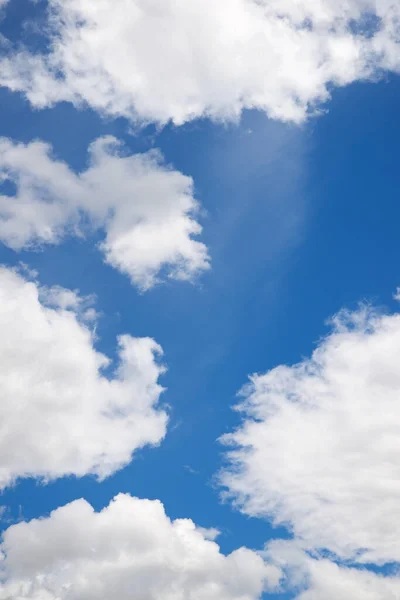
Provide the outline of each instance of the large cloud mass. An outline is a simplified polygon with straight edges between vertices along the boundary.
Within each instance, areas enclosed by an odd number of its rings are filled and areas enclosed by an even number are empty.
[[[101,478],[107,476],[128,463],[133,452],[146,444],[158,444],[166,434],[167,414],[157,405],[162,389],[157,381],[164,368],[155,361],[162,349],[151,338],[134,338],[128,335],[119,336],[118,364],[114,365],[112,376],[107,377],[101,372],[106,366],[112,367],[108,358],[94,349],[92,332],[83,319],[93,319],[93,310],[82,310],[84,302],[76,293],[60,288],[39,288],[36,283],[27,281],[14,271],[1,267],[0,275],[0,488],[12,483],[16,478],[34,476],[49,479],[71,474],[79,476],[94,474]]]
[[[88,104],[97,110],[115,116],[122,115],[134,120],[164,123],[171,119],[177,124],[202,116],[226,119],[238,115],[244,107],[261,109],[273,118],[297,122],[303,119],[310,108],[328,98],[331,85],[341,86],[357,80],[374,78],[382,69],[398,72],[400,68],[399,31],[400,4],[393,0],[254,0],[99,0],[49,0],[50,49],[48,54],[37,54],[18,48],[0,61],[0,84],[25,93],[34,106],[43,107],[62,100]]]
[[[400,314],[387,315],[377,314],[365,306],[354,312],[342,312],[333,320],[333,330],[318,346],[311,358],[291,367],[280,366],[262,375],[255,375],[243,392],[244,400],[240,406],[244,419],[238,430],[223,439],[234,446],[228,454],[229,463],[220,478],[228,493],[246,514],[272,518],[276,522],[288,524],[302,547],[310,549],[324,548],[342,558],[363,563],[382,563],[400,560],[399,529],[400,511]]]
[[[31,248],[38,245],[59,243],[67,234],[82,235],[88,230],[99,229],[105,230],[105,239],[101,245],[106,261],[130,277],[133,283],[145,290],[155,283],[160,270],[167,272],[170,277],[187,280],[209,266],[206,246],[192,237],[201,233],[201,228],[194,218],[198,207],[193,195],[193,180],[165,165],[159,152],[131,155],[121,154],[117,139],[110,137],[96,139],[89,147],[89,167],[78,175],[64,163],[52,157],[50,147],[39,140],[28,144],[16,143],[6,138],[0,138],[0,179],[14,185],[9,195],[0,195],[0,241],[14,249]]]
[[[4,557],[1,569],[0,599],[17,598],[21,600],[102,600],[112,598],[120,600],[180,600],[192,598],[196,600],[256,600],[267,587],[278,583],[279,571],[276,567],[268,566],[256,552],[241,548],[224,557],[216,543],[208,538],[207,532],[196,528],[192,521],[187,519],[169,520],[160,501],[142,500],[121,494],[98,514],[85,500],[78,500],[54,511],[48,518],[15,525],[5,531],[1,548]]]
[[[385,575],[379,574],[364,568],[356,568],[337,564],[325,557],[317,556],[311,556],[299,548],[295,542],[284,542],[279,541],[271,543],[268,547],[265,558],[275,564],[283,573],[281,584],[281,590],[295,592],[297,600],[395,600],[400,597],[400,577],[393,572]]]

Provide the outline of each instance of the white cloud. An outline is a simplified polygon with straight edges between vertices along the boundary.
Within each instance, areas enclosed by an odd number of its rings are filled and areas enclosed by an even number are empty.
[[[118,340],[118,361],[111,377],[106,377],[101,370],[112,364],[108,358],[94,349],[93,335],[80,317],[86,318],[86,307],[69,290],[55,289],[53,294],[47,289],[47,298],[51,298],[51,307],[40,301],[41,290],[35,282],[27,281],[14,271],[0,267],[0,398],[0,488],[10,485],[19,477],[37,477],[51,479],[70,474],[78,476],[93,474],[103,478],[129,463],[133,452],[147,444],[159,444],[166,432],[167,414],[157,405],[162,389],[157,382],[164,369],[155,359],[162,351],[153,339],[121,335]]]
[[[35,107],[45,107],[62,100],[87,104],[99,111],[114,116],[123,115],[134,121],[153,121],[164,123],[171,119],[177,124],[202,116],[225,120],[237,116],[245,108],[258,108],[273,118],[297,122],[302,120],[310,109],[329,98],[330,85],[342,86],[354,81],[374,78],[381,70],[400,71],[399,28],[400,6],[396,0],[254,0],[144,0],[104,0],[93,2],[82,0],[49,0],[50,51],[47,55],[33,54],[19,48],[1,61],[0,84],[25,93]]]
[[[79,295],[79,290],[70,290],[57,285],[51,287],[45,286],[41,286],[39,290],[39,297],[43,304],[65,310],[70,309],[77,312],[82,306],[84,304],[88,302],[90,303],[94,301],[94,298],[84,298]]]
[[[342,312],[333,319],[333,330],[319,345],[310,359],[293,366],[280,366],[262,375],[253,376],[249,385],[243,390],[244,400],[240,406],[244,419],[237,431],[223,438],[225,442],[234,446],[228,453],[229,463],[221,475],[221,481],[228,493],[245,513],[288,524],[303,547],[311,549],[324,548],[341,557],[362,563],[381,563],[400,560],[399,530],[397,525],[400,519],[400,314],[380,315],[365,306],[354,312]]]
[[[395,575],[380,575],[364,568],[358,569],[341,566],[325,558],[312,557],[303,552],[292,542],[274,542],[267,548],[266,559],[276,564],[286,575],[282,579],[282,588],[296,593],[296,600],[397,600],[400,596],[400,578]]]
[[[158,501],[143,500],[120,494],[108,506],[98,513],[82,498],[51,513],[48,518],[15,525],[4,531],[2,549],[4,556],[1,572],[0,598],[4,600],[11,598],[38,600],[103,600],[108,597],[123,600],[180,600],[188,598],[199,600],[255,600],[268,585],[276,586],[280,573],[276,567],[267,565],[258,554],[243,547],[226,556],[221,553],[217,544],[207,539],[190,519],[170,520],[166,515],[162,504]]]
[[[38,245],[60,243],[67,234],[84,235],[85,231],[100,228],[105,230],[105,238],[101,246],[106,261],[130,277],[133,283],[146,290],[156,282],[160,270],[166,270],[170,278],[189,279],[209,266],[206,246],[192,238],[201,232],[201,227],[194,219],[198,206],[193,196],[193,183],[191,179],[165,165],[159,152],[155,151],[144,154],[126,155],[119,152],[120,145],[114,137],[98,138],[89,148],[89,167],[77,175],[64,163],[51,157],[51,148],[40,140],[28,144],[16,143],[6,138],[0,138],[0,178],[15,185],[15,195],[0,195],[0,240],[15,250],[34,247]]]

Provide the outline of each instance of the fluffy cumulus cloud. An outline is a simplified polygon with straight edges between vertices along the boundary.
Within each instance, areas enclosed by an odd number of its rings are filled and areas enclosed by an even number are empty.
[[[271,118],[300,122],[311,109],[328,98],[330,86],[342,86],[354,81],[374,78],[382,70],[398,72],[400,68],[399,27],[400,7],[396,0],[239,0],[110,0],[48,0],[50,38],[48,54],[37,54],[17,47],[1,60],[0,84],[25,93],[35,107],[45,107],[65,99],[78,105],[87,104],[99,111],[114,116],[123,115],[134,121],[152,121],[164,123],[171,119],[177,124],[202,116],[220,119],[234,118],[245,108],[255,108],[265,111]]]
[[[86,170],[80,173],[73,172],[68,165],[54,158],[48,145],[40,141],[24,144],[5,138],[0,138],[0,179],[8,185],[0,196],[0,241],[15,250],[60,242],[67,235],[83,235],[91,230],[100,229],[106,234],[100,248],[107,262],[127,275],[142,289],[147,289],[155,283],[160,270],[174,278],[189,279],[209,266],[206,246],[192,237],[201,233],[201,227],[194,218],[199,206],[193,196],[193,180],[165,165],[160,152],[152,151],[144,154],[128,155],[123,153],[117,140],[111,137],[96,139],[89,148],[89,164]]]
[[[224,442],[233,446],[228,452],[228,463],[221,475],[221,481],[238,506],[246,513],[286,524],[291,528],[298,543],[307,550],[325,549],[337,557],[364,564],[400,561],[399,529],[400,507],[400,314],[380,314],[363,305],[355,312],[342,312],[333,319],[333,330],[319,344],[312,357],[293,366],[278,366],[265,374],[252,376],[250,384],[243,391],[243,400],[239,407],[244,421],[235,432],[224,437]]]
[[[98,514],[85,500],[78,500],[54,511],[48,518],[13,525],[3,534],[0,594],[0,599],[59,600],[103,600],[108,597],[123,600],[182,600],[188,598],[199,600],[254,600],[260,596],[263,590],[278,583],[280,572],[276,567],[270,566],[256,553],[242,547],[226,556],[221,553],[218,545],[187,519],[169,520],[160,501],[143,500],[120,494]]]
[[[272,542],[268,548],[265,558],[280,569],[283,574],[280,590],[293,592],[297,600],[367,600],[395,600],[400,597],[400,579],[396,573],[384,576],[363,568],[352,568],[339,565],[329,559],[309,555],[303,551],[294,542]]]
[[[0,271],[0,425],[0,488],[6,487],[18,478],[34,476],[49,479],[71,474],[78,476],[93,474],[103,478],[130,462],[133,451],[147,444],[158,444],[166,434],[167,414],[157,405],[162,390],[157,380],[164,370],[157,360],[162,351],[153,339],[121,335],[118,341],[118,359],[115,365],[104,355],[96,351],[92,332],[94,312],[77,293],[59,288],[40,288],[36,282],[28,281],[15,271],[2,267]],[[106,367],[110,368],[111,376],[103,374]]]

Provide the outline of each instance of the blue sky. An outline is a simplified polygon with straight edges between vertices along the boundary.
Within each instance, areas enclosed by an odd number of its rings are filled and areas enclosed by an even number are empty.
[[[238,484],[254,502],[243,501],[235,484],[226,484],[232,496],[223,502],[218,474],[227,463],[226,448],[217,440],[237,428],[242,420],[232,407],[237,401],[236,395],[252,373],[265,374],[279,365],[295,365],[311,355],[330,331],[326,321],[344,307],[357,314],[360,300],[371,303],[390,315],[398,309],[393,295],[400,281],[399,262],[398,142],[400,131],[398,112],[400,77],[378,65],[379,80],[353,81],[341,87],[332,86],[331,98],[323,104],[323,113],[299,120],[275,118],[273,108],[242,106],[238,119],[212,119],[203,111],[182,123],[152,121],[141,127],[127,114],[101,111],[87,101],[82,106],[65,98],[42,107],[3,80],[1,91],[1,137],[26,144],[38,138],[52,147],[52,159],[65,162],[77,174],[88,167],[88,146],[96,139],[110,134],[123,142],[126,155],[140,154],[157,147],[170,167],[194,180],[194,196],[202,207],[196,217],[203,229],[199,238],[211,256],[211,268],[186,281],[168,279],[143,292],[124,274],[106,262],[98,247],[104,235],[99,230],[78,238],[69,235],[60,243],[16,250],[0,244],[0,261],[8,270],[24,263],[36,272],[41,286],[58,286],[96,297],[96,349],[117,361],[115,340],[120,333],[153,338],[163,347],[167,372],[158,380],[165,389],[160,403],[169,407],[170,420],[165,438],[157,447],[138,448],[130,462],[100,482],[92,475],[58,477],[47,483],[33,476],[4,486],[0,503],[6,507],[1,525],[3,532],[15,523],[48,516],[52,511],[82,497],[100,512],[119,493],[162,501],[170,519],[189,518],[202,527],[221,530],[217,542],[225,555],[242,546],[259,551],[273,539],[294,540],[307,557],[321,547],[337,554],[328,566],[320,555],[315,561],[322,568],[341,565],[332,588],[324,588],[312,569],[304,586],[304,599],[341,598],[334,585],[343,577],[343,592],[353,597],[350,564],[360,569],[366,562],[373,573],[381,565],[400,562],[398,551],[391,556],[382,533],[379,545],[366,545],[372,558],[358,561],[347,548],[361,547],[356,534],[341,548],[335,536],[316,544],[312,527],[304,531],[294,508],[282,515],[295,514],[286,526],[272,523],[280,518],[280,507],[270,508],[269,483],[276,474],[263,475],[262,462],[273,463],[276,455],[260,454],[258,485],[244,477]],[[46,21],[46,2],[35,3],[9,0],[1,32],[9,40],[26,43],[29,52],[46,51],[45,39],[20,24]],[[388,598],[399,583],[384,565],[387,582],[360,582],[357,599]],[[289,580],[265,598],[300,598],[298,583]],[[282,551],[283,560],[271,552],[265,560],[292,570],[309,568]],[[357,336],[380,335],[382,325],[374,320]],[[195,590],[175,598],[202,600],[202,594]],[[230,473],[245,471],[246,457],[241,457]],[[15,188],[6,182],[3,191],[12,203]],[[380,470],[371,465],[370,477],[379,485]],[[398,501],[397,483],[392,477],[393,489],[386,496]],[[268,450],[282,454],[284,439]],[[393,402],[397,431],[400,427],[399,408]],[[360,410],[369,410],[358,387]],[[392,378],[389,366],[382,365],[382,377]],[[32,591],[19,592],[18,598],[34,598]],[[271,434],[268,423],[258,416],[261,427]],[[5,582],[0,598],[18,597],[9,595]],[[4,57],[18,51],[4,45]],[[6,576],[14,582],[19,572],[11,570]],[[247,590],[245,600],[261,596]],[[247,443],[262,452],[256,442],[247,437]],[[286,492],[282,492],[279,506],[287,503]],[[400,393],[393,383],[391,399]],[[156,600],[149,592],[142,600]],[[305,441],[299,434],[297,450]]]

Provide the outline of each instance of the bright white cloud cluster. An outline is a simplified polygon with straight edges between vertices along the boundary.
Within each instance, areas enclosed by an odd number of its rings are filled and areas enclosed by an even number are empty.
[[[41,108],[65,99],[78,105],[84,103],[101,112],[114,116],[125,116],[134,121],[152,121],[164,123],[171,119],[177,124],[202,116],[218,119],[237,117],[244,108],[258,108],[273,118],[297,122],[302,120],[310,109],[328,99],[330,85],[342,86],[354,81],[374,78],[381,70],[400,71],[399,25],[400,7],[396,0],[240,0],[111,0],[48,0],[51,39],[49,54],[33,54],[19,48],[0,61],[0,84],[25,93],[33,105]]]
[[[51,157],[51,148],[40,140],[28,144],[16,143],[6,138],[0,138],[0,179],[15,186],[15,195],[0,195],[0,241],[16,250],[37,245],[59,243],[67,234],[82,235],[89,229],[102,228],[105,232],[105,239],[101,245],[106,261],[130,277],[132,281],[142,289],[147,289],[155,283],[160,270],[166,271],[171,278],[188,279],[209,266],[206,246],[192,237],[201,233],[201,226],[193,219],[198,207],[193,195],[193,180],[166,166],[157,151],[134,155],[121,154],[117,139],[110,137],[96,139],[89,148],[90,163],[86,171],[76,174],[64,163]]]
[[[48,518],[15,525],[5,531],[1,548],[4,558],[1,568],[0,596],[2,600],[13,598],[20,600],[101,600],[108,598],[123,600],[180,600],[192,598],[196,600],[256,600],[268,586],[275,586],[279,579],[279,570],[273,566],[268,566],[258,554],[245,548],[239,549],[226,556],[221,553],[217,544],[209,539],[188,519],[169,520],[160,501],[143,500],[120,494],[98,514],[85,500],[78,500],[54,511]]]
[[[297,590],[296,600],[395,600],[400,597],[400,578],[396,575],[380,575],[365,569],[348,568],[337,564],[325,558],[312,557],[299,549],[294,542],[272,542],[268,548],[266,555],[266,559],[273,562],[285,574],[282,578],[282,589]]]
[[[41,290],[36,283],[28,281],[12,270],[2,267],[0,271],[0,473],[0,489],[10,484],[20,477],[34,476],[49,479],[71,474],[78,476],[94,474],[102,479],[130,462],[133,451],[147,444],[158,444],[165,435],[167,420],[166,412],[157,406],[162,389],[157,381],[164,369],[155,359],[162,351],[153,339],[122,335],[118,341],[118,361],[110,378],[101,373],[106,366],[113,367],[109,359],[94,349],[92,333],[84,321],[88,315],[91,320],[94,315],[76,293],[58,288]]]
[[[311,358],[291,367],[280,366],[263,375],[255,375],[243,392],[244,399],[239,407],[245,419],[237,431],[224,437],[225,442],[234,446],[228,454],[230,463],[221,475],[221,480],[228,493],[247,514],[269,518],[289,525],[302,546],[309,549],[325,548],[343,558],[362,563],[382,563],[400,560],[399,530],[400,508],[400,314],[380,315],[365,306],[354,312],[341,312],[333,321],[333,330],[318,346]]]

